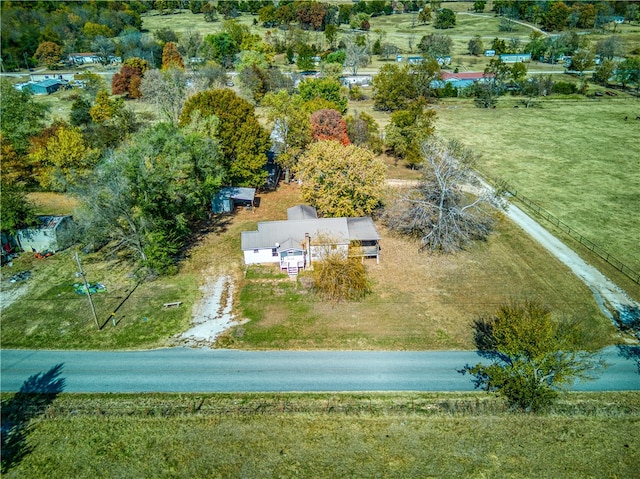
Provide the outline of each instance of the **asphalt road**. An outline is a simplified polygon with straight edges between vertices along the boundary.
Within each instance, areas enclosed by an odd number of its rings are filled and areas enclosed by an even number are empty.
[[[469,391],[474,389],[471,377],[457,373],[465,364],[476,364],[481,358],[474,352],[380,352],[358,351],[245,351],[174,348],[148,351],[122,352],[1,350],[0,354],[1,364],[1,388],[2,392],[17,391],[29,376],[47,371],[59,363],[63,365],[61,376],[65,381],[64,392],[166,392],[331,391]],[[603,350],[603,358],[611,365],[596,381],[576,384],[573,390],[640,390],[639,362],[623,358],[615,347]]]

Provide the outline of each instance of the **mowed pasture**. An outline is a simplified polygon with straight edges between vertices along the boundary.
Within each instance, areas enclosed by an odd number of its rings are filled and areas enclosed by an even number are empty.
[[[395,393],[324,395],[301,394],[167,395],[60,395],[41,416],[31,422],[26,442],[27,454],[2,477],[11,478],[168,477],[257,477],[306,478],[384,477],[389,478],[432,477],[584,478],[589,477],[638,477],[638,393],[564,394],[553,412],[547,415],[515,414],[504,410],[504,403],[482,394],[435,394]]]
[[[517,102],[508,96],[500,100],[496,109],[478,109],[469,101],[444,101],[435,106],[437,113],[436,130],[439,135],[460,140],[477,154],[479,171],[488,178],[501,178],[521,194],[525,195],[635,270],[640,272],[640,246],[638,242],[640,193],[640,121],[634,119],[640,114],[640,100],[621,95],[621,99],[592,100],[586,99],[546,99],[538,103],[535,108],[512,108]]]

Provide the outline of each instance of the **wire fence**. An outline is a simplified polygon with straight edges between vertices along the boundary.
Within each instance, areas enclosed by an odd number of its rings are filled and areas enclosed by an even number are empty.
[[[511,187],[505,181],[499,180],[495,184],[499,184],[502,190],[512,197],[517,199],[524,205],[538,215],[551,223],[567,234],[615,268],[624,274],[637,284],[640,284],[640,274],[628,266],[601,247],[585,237],[573,228],[557,218],[532,200]]]

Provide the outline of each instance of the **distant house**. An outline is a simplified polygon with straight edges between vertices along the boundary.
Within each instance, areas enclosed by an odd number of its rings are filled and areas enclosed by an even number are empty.
[[[31,82],[39,82],[45,80],[53,79],[63,81],[71,81],[75,79],[76,73],[72,72],[56,72],[55,74],[49,73],[45,74],[41,73],[31,73],[29,76]]]
[[[410,65],[419,65],[424,61],[424,57],[421,55],[417,55],[405,57],[399,54],[396,57],[396,62],[401,62],[406,61]],[[435,58],[439,65],[442,66],[451,65],[451,56],[447,55],[445,56],[439,56]]]
[[[346,87],[350,87],[354,85],[361,86],[369,86],[372,81],[372,75],[348,75],[340,77],[341,84]]]
[[[68,54],[67,58],[67,62],[72,65],[98,64],[102,62],[102,58],[99,54],[91,52],[86,52],[84,53],[72,53]],[[118,64],[122,62],[122,58],[118,56],[113,55],[109,55],[106,59],[108,64]]]
[[[455,88],[461,89],[472,85],[476,82],[485,82],[490,80],[494,75],[490,73],[485,74],[484,72],[462,72],[458,73],[446,72],[442,72],[439,80],[434,80],[431,84],[433,88],[444,88],[447,83],[451,84]]]
[[[68,62],[75,65],[96,64],[100,63],[100,57],[97,53],[87,52],[82,53],[70,53],[67,57]]]
[[[24,85],[22,89],[27,89],[31,90],[34,94],[39,95],[46,95],[54,93],[60,89],[66,82],[56,79],[49,79],[33,83],[29,83],[26,85]]]
[[[499,59],[506,63],[531,62],[531,53],[521,53],[519,54],[500,54]]]
[[[496,55],[496,51],[494,50],[488,49],[490,50],[485,50],[484,55],[486,57],[494,57]]]
[[[283,271],[293,274],[310,267],[314,261],[321,261],[327,251],[336,251],[346,255],[354,255],[364,257],[374,257],[379,261],[380,248],[379,244],[380,236],[371,217],[345,218],[318,218],[316,210],[308,205],[298,205],[287,210],[287,220],[258,223],[257,231],[242,231],[241,236],[241,247],[243,251],[245,264],[277,263]]]
[[[231,213],[237,206],[254,207],[256,188],[238,187],[224,187],[219,190],[212,200],[212,213]]]
[[[41,253],[48,252],[55,252],[64,249],[72,244],[73,218],[67,214],[66,216],[39,216],[37,225],[33,227],[19,230],[17,235],[18,242],[22,250]]]

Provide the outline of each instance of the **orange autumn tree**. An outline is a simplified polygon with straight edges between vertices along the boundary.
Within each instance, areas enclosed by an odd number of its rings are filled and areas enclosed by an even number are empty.
[[[351,143],[348,136],[346,123],[338,111],[331,109],[321,109],[311,114],[310,120],[312,132],[312,138],[316,141],[334,140],[345,146]]]
[[[112,79],[112,94],[117,95],[128,94],[128,98],[139,99],[142,95],[140,88],[143,75],[148,69],[148,62],[139,58],[134,57],[126,60],[118,73],[115,74]]]

